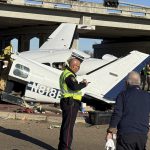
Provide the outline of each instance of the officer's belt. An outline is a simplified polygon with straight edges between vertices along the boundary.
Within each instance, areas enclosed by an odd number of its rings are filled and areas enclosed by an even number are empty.
[[[68,101],[73,100],[79,103],[81,102],[81,100],[73,99],[73,97],[67,97],[65,98],[61,98],[62,100],[67,102]]]

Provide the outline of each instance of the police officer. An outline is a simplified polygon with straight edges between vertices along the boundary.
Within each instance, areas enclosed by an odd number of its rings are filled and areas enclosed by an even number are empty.
[[[78,81],[76,79],[76,75],[75,73],[79,70],[80,66],[80,62],[78,59],[74,58],[71,58],[69,62],[69,67],[66,67],[66,68],[62,73],[60,77],[60,81],[61,97],[60,106],[62,110],[62,123],[60,133],[59,141],[58,150],[71,150],[71,145],[73,137],[73,130],[74,126],[78,111],[79,110],[82,97],[81,89],[87,86],[88,84],[88,83],[84,78],[79,84]]]
[[[10,44],[6,46],[2,51],[0,55],[0,60],[10,60],[10,57],[13,50],[13,48],[11,44]]]
[[[3,91],[5,89],[6,83],[6,82],[10,68],[12,60],[11,59],[12,49],[13,51],[12,45],[9,43],[7,43],[7,44],[3,50],[1,51],[0,58],[0,91]]]

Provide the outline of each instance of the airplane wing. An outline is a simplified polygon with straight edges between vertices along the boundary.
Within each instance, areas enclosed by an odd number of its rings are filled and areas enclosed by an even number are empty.
[[[74,34],[76,28],[76,24],[62,23],[48,38],[46,42],[41,46],[39,50],[47,50],[51,49],[55,50],[56,48],[56,50],[69,49],[71,46]]]
[[[125,79],[128,73],[134,70],[135,71],[140,72],[145,65],[150,62],[150,56],[147,54],[142,53],[137,51],[132,51],[130,54],[122,58],[114,60],[111,62],[89,72],[84,76],[83,75],[81,81],[83,78],[90,82],[88,86],[84,89],[83,88],[84,95],[92,97],[103,101],[107,103],[114,103],[115,101],[115,99],[120,92],[125,89]]]

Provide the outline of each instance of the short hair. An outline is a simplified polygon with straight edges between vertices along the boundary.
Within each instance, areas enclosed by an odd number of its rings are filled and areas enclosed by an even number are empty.
[[[140,85],[141,83],[141,79],[139,73],[135,71],[132,71],[128,74],[127,79],[127,83],[130,85]]]
[[[80,63],[82,62],[78,59],[79,58],[74,57],[70,57],[67,61],[69,65],[69,67],[74,60],[81,62]]]
[[[69,57],[67,61],[68,65],[70,65],[70,64],[73,59],[75,59],[75,57],[70,57],[70,59]]]

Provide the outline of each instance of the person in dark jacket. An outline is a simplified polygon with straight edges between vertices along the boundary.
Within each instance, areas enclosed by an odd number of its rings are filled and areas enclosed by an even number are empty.
[[[149,123],[150,103],[150,94],[147,92],[140,89],[140,75],[136,72],[133,71],[128,74],[127,82],[126,80],[127,87],[126,90],[121,92],[117,97],[115,106],[108,129],[107,130],[107,134],[106,139],[112,139],[113,134],[117,131],[117,135],[116,150],[146,150],[147,135],[149,130]]]
[[[66,67],[66,68],[62,73],[60,77],[60,81],[61,97],[60,106],[62,110],[62,123],[60,133],[59,141],[58,150],[71,150],[71,145],[73,137],[73,130],[75,122],[82,98],[82,96],[81,89],[82,89],[88,85],[88,83],[84,78],[79,84],[76,78],[76,74],[75,74],[80,68],[80,62],[78,59],[74,58],[73,58],[69,60],[69,67]]]

